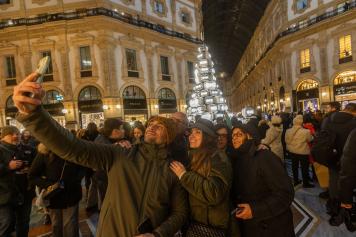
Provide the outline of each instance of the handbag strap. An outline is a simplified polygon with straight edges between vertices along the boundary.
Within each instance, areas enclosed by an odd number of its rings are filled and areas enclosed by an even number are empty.
[[[59,179],[59,181],[61,181],[63,177],[64,172],[67,162],[68,161],[65,161],[63,167],[62,168],[61,175]]]

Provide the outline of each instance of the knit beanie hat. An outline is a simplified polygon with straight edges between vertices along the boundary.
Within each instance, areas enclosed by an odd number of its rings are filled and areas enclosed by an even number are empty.
[[[169,144],[173,142],[176,137],[176,126],[174,120],[172,119],[159,116],[153,116],[155,117],[151,117],[151,119],[147,122],[148,126],[153,122],[157,122],[162,125],[166,128],[167,136],[167,144]]]
[[[190,128],[197,128],[209,135],[213,137],[215,137],[217,136],[215,130],[214,125],[211,121],[206,119],[201,118],[193,124]]]
[[[103,135],[108,136],[110,136],[113,130],[115,129],[119,129],[120,127],[123,123],[120,119],[113,118],[109,118],[104,121],[104,126],[102,131]]]
[[[303,116],[301,115],[297,115],[293,120],[293,125],[302,125],[303,123]]]
[[[14,126],[5,126],[7,127],[3,127],[1,130],[1,138],[2,140],[5,136],[10,135],[17,133],[20,133],[19,129]]]

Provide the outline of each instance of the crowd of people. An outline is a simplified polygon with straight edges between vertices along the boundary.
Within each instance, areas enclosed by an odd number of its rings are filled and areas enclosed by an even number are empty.
[[[266,121],[255,118],[244,124],[233,118],[228,122],[219,120],[217,124],[197,116],[195,123],[189,123],[185,114],[180,112],[173,113],[171,118],[153,116],[145,124],[136,121],[133,126],[118,119],[108,117],[100,129],[93,123],[78,131],[69,131],[59,125],[40,105],[43,89],[35,81],[37,74],[31,74],[14,89],[14,102],[19,111],[17,118],[26,128],[21,137],[17,127],[7,126],[1,130],[0,159],[0,236],[8,237],[16,230],[16,236],[28,236],[31,207],[37,189],[37,200],[49,216],[52,226],[53,237],[78,237],[79,203],[82,199],[82,180],[85,179],[87,212],[100,211],[96,236],[151,237],[195,236],[232,237],[276,236],[287,237],[295,236],[291,206],[294,196],[293,183],[286,170],[286,159],[292,160],[294,187],[303,182],[303,188],[314,188],[313,179],[308,171],[313,170],[319,181],[320,169],[328,170],[329,177],[328,194],[327,210],[331,216],[330,224],[337,225],[345,223],[350,231],[355,231],[351,220],[353,191],[355,184],[356,159],[354,149],[356,130],[356,104],[349,104],[341,112],[338,103],[330,103],[330,111],[325,118],[309,113],[304,115],[276,114]],[[321,130],[327,130],[337,137],[333,149],[337,151],[334,164],[327,167],[316,162],[313,157],[313,147]],[[35,94],[32,98],[23,96],[24,91]],[[300,163],[302,172],[302,182],[298,176]],[[28,104],[35,105],[32,111]]]

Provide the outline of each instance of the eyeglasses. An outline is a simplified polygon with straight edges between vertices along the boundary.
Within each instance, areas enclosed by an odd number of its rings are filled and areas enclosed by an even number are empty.
[[[227,138],[228,134],[217,134],[218,138]]]

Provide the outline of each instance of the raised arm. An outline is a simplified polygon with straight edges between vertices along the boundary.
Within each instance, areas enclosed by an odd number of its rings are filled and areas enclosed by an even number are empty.
[[[41,99],[44,95],[44,91],[42,87],[39,83],[35,82],[38,76],[38,73],[32,73],[14,88],[13,99],[15,105],[19,111],[17,118],[32,134],[50,150],[62,158],[77,164],[95,169],[109,170],[113,163],[115,157],[120,156],[122,152],[121,148],[93,143],[77,139],[74,135],[59,125],[41,106]],[[30,94],[34,96],[27,96]]]
[[[29,115],[18,114],[17,120],[22,123],[27,130],[28,130],[41,142],[50,150],[56,154],[61,158],[80,165],[94,169],[104,170],[108,171],[112,165],[115,158],[122,155],[122,148],[117,146],[98,144],[76,138],[72,133],[64,128],[55,121],[42,107],[39,107]]]

